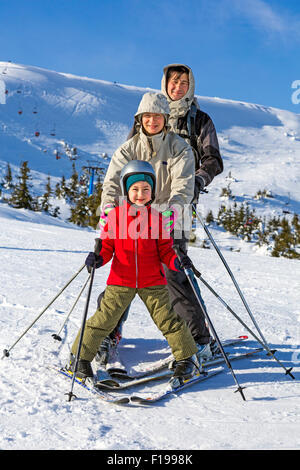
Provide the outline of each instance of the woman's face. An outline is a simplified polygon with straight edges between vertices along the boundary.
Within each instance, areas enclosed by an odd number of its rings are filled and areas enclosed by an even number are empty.
[[[160,133],[164,127],[165,123],[165,119],[163,114],[157,113],[144,113],[142,116],[142,124],[144,129],[148,135],[154,135]]]

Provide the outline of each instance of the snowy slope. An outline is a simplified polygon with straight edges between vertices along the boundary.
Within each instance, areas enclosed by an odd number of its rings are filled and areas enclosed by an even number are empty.
[[[242,401],[228,372],[211,379],[202,385],[196,385],[178,397],[164,401],[154,408],[134,408],[114,407],[90,396],[77,385],[74,390],[79,398],[69,404],[64,394],[70,391],[70,383],[46,368],[50,364],[65,364],[74,337],[81,323],[85,299],[83,295],[62,333],[63,343],[56,343],[51,335],[58,332],[87,275],[85,270],[38,321],[13,349],[10,356],[0,361],[0,449],[7,449],[212,449],[296,449],[300,446],[299,385],[300,360],[299,339],[299,285],[300,265],[298,261],[265,257],[263,264],[259,256],[226,252],[226,257],[269,344],[279,350],[276,356],[288,366],[294,365],[295,381],[285,376],[282,368],[264,354],[243,362],[234,362],[233,366],[241,384],[246,386],[246,402]],[[4,210],[0,205],[1,241],[0,350],[10,347],[79,268],[94,240],[95,233],[60,224],[54,225],[50,217],[37,218],[31,213],[10,209]],[[151,362],[167,355],[167,344],[152,322],[140,300],[135,299],[124,332],[121,351],[128,367],[137,367],[140,360]],[[230,279],[213,250],[191,248],[190,254],[203,276],[247,323],[252,329],[252,324],[240,301]],[[207,306],[219,335],[223,338],[245,333],[244,329],[203,286],[203,292]],[[94,312],[98,293],[104,288],[110,266],[97,270],[91,302],[90,313]],[[256,346],[256,342],[250,339],[250,346]]]
[[[74,337],[81,323],[85,297],[81,298],[64,331],[62,343],[55,343],[51,335],[59,330],[87,277],[85,269],[11,351],[11,356],[0,361],[0,449],[296,449],[300,446],[299,405],[299,319],[299,261],[258,256],[249,244],[235,240],[229,235],[219,230],[212,231],[237,279],[258,323],[270,345],[278,350],[277,357],[288,366],[294,365],[296,381],[292,381],[276,363],[263,354],[246,362],[232,363],[241,383],[246,386],[246,404],[234,392],[235,387],[231,375],[227,372],[151,409],[113,407],[91,398],[79,386],[75,391],[80,399],[68,404],[65,394],[71,385],[45,367],[49,364],[64,364]],[[34,175],[35,188],[39,191],[48,174],[58,177],[71,171],[71,162],[65,154],[57,161],[53,153],[57,148],[63,155],[64,143],[77,147],[79,158],[75,165],[79,167],[89,161],[100,162],[104,152],[111,156],[115,148],[123,142],[132,123],[132,118],[142,94],[148,90],[54,72],[34,67],[0,62],[0,77],[8,91],[5,105],[0,104],[0,168],[5,172],[6,162],[11,162],[16,173],[21,160],[28,160]],[[251,201],[259,212],[281,214],[284,207],[299,213],[300,195],[299,183],[300,116],[286,111],[222,99],[199,97],[200,107],[210,114],[217,127],[225,169],[209,187],[209,194],[202,196],[199,208],[205,215],[210,207],[216,212],[220,204],[220,189],[228,184],[228,172],[232,175],[231,189],[239,201]],[[79,229],[61,219],[54,219],[47,215],[14,209],[0,202],[0,225],[1,286],[0,297],[0,351],[11,346],[42,310],[80,267],[94,243],[95,231],[87,229]],[[121,348],[127,367],[136,367],[139,361],[151,362],[167,354],[166,342],[154,326],[140,301],[135,299],[125,329]],[[190,255],[204,277],[252,329],[251,321],[215,251],[191,247]],[[203,286],[202,291],[211,317],[219,334],[223,338],[247,332]],[[105,285],[110,266],[97,270],[90,308],[90,315],[94,311],[98,294]],[[270,189],[275,197],[264,203],[252,199],[256,190]],[[231,247],[242,248],[240,253],[228,251]],[[249,346],[257,346],[251,338]],[[55,136],[49,135],[55,127]],[[39,129],[39,138],[33,134]]]
[[[71,171],[71,162],[65,152],[66,145],[71,148],[76,147],[79,157],[75,164],[78,170],[89,161],[106,165],[110,159],[102,159],[105,152],[110,158],[116,148],[124,142],[132,125],[134,115],[141,97],[148,89],[70,75],[30,66],[4,62],[0,62],[0,80],[6,86],[5,104],[0,105],[0,174],[5,171],[6,162],[16,165],[13,170],[17,171],[22,160],[29,160],[29,168],[36,171],[34,181],[38,191],[42,190],[37,180],[45,181],[46,174],[57,177],[63,174],[68,177]],[[200,97],[198,99],[201,108],[211,116],[217,128],[224,165],[224,171],[209,187],[209,194],[203,198],[203,210],[205,214],[211,207],[215,212],[220,204],[219,196],[222,187],[228,186],[227,176],[230,172],[235,181],[231,183],[231,189],[238,202],[250,200],[258,190],[269,189],[275,197],[267,204],[266,211],[280,213],[287,203],[291,211],[300,212],[300,191],[298,182],[300,174],[300,115],[291,112],[269,107],[217,98]],[[55,159],[55,150],[61,157],[60,161]],[[262,203],[257,201],[256,205],[259,213]],[[40,132],[39,136],[35,137],[35,132]]]

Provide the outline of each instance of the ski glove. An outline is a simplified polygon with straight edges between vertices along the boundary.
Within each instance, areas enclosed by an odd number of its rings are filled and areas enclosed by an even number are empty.
[[[106,205],[105,205],[102,212],[100,216],[99,222],[100,232],[101,233],[107,223],[108,215],[111,210],[114,209],[115,206],[112,204],[108,204]]]
[[[186,255],[184,255],[181,259],[180,261],[179,258],[176,258],[174,262],[175,268],[179,271],[184,271],[184,269],[191,269],[193,266],[193,264],[190,258]]]
[[[178,213],[175,208],[172,207],[162,212],[163,226],[164,230],[168,232],[169,233],[171,233],[174,229],[175,224],[178,217]]]
[[[87,257],[85,261],[85,264],[89,273],[91,272],[93,267],[97,268],[101,267],[103,262],[103,258],[99,255],[98,255],[94,252],[90,252]]]
[[[194,196],[192,202],[193,203],[197,204],[198,202],[199,197],[200,193],[204,190],[205,185],[205,181],[203,177],[199,175],[196,175],[195,177]]]
[[[199,192],[203,190],[205,186],[205,181],[203,177],[199,175],[196,175],[195,178],[195,185],[199,188]]]

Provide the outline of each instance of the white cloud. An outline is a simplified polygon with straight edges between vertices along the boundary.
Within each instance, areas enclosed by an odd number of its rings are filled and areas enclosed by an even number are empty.
[[[255,27],[269,35],[271,35],[278,38],[278,35],[283,40],[300,40],[300,19],[299,15],[293,15],[288,10],[284,8],[284,1],[281,8],[276,8],[263,0],[231,0],[231,8],[233,7],[236,12],[245,17]]]

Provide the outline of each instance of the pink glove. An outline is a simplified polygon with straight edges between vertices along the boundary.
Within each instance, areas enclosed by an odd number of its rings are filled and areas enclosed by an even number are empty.
[[[100,233],[101,233],[107,223],[108,217],[109,212],[113,209],[114,209],[114,205],[112,204],[109,204],[105,205],[102,212],[100,216],[99,223]]]
[[[174,229],[175,224],[178,217],[178,214],[175,208],[172,207],[162,212],[163,219],[162,217],[164,230],[168,232],[169,233],[171,233]]]

